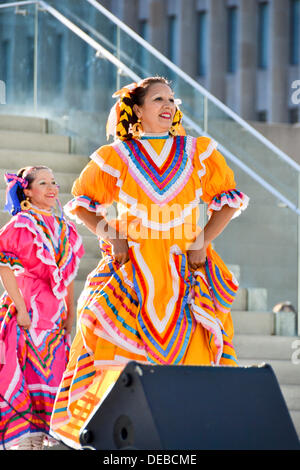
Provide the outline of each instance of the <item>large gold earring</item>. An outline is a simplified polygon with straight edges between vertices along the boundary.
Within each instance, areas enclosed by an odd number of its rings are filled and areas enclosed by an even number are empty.
[[[175,136],[179,135],[178,134],[178,129],[176,125],[172,125],[169,130],[170,135]]]
[[[25,211],[31,209],[31,204],[29,200],[29,196],[28,198],[27,196],[25,200],[21,201],[20,206],[22,211]]]
[[[133,138],[137,139],[140,138],[141,135],[143,131],[140,119],[138,119],[136,123],[131,126],[131,130],[130,131],[133,137]]]

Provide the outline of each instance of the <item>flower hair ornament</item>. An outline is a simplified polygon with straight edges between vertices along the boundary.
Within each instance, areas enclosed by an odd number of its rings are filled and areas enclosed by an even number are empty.
[[[119,98],[115,104],[111,109],[108,118],[106,126],[106,134],[107,140],[111,134],[114,138],[119,129],[120,137],[121,138],[125,136],[126,132],[122,125],[122,120],[128,120],[128,114],[132,117],[132,108],[126,104],[126,98],[130,99],[130,93],[139,85],[135,82],[127,85],[115,92],[112,96],[114,98]]]
[[[6,201],[4,209],[14,216],[19,212],[23,210],[28,210],[30,207],[30,203],[26,199],[20,203],[18,193],[18,189],[22,191],[28,186],[28,181],[23,178],[11,173],[6,173],[4,176],[7,185],[6,192]]]

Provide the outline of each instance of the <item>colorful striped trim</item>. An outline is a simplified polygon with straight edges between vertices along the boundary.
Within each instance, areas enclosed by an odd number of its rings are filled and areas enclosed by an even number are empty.
[[[82,221],[78,218],[74,212],[78,207],[82,207],[90,212],[94,213],[98,216],[106,216],[107,212],[107,206],[101,204],[84,195],[75,197],[67,203],[64,207],[64,211],[67,216],[76,221],[76,223],[82,224]]]
[[[11,268],[16,274],[20,274],[24,272],[24,268],[20,260],[14,255],[7,252],[0,252],[0,265],[3,266]]]
[[[193,170],[192,160],[196,147],[196,139],[190,136],[186,137],[180,137],[174,138],[169,157],[161,169],[156,166],[147,152],[141,141],[137,141],[119,142],[113,146],[123,162],[127,165],[131,175],[136,182],[145,192],[152,201],[161,206],[167,203],[175,197],[182,189],[186,184]]]
[[[215,196],[214,197],[208,207],[207,213],[210,215],[212,214],[212,211],[217,211],[221,210],[224,205],[228,205],[230,207],[238,209],[234,214],[232,218],[238,217],[241,213],[243,211],[248,207],[249,201],[249,197],[240,191],[236,189],[232,189],[221,193]]]
[[[170,253],[170,260],[173,265],[174,284],[176,278],[176,289],[174,286],[174,298],[173,302],[170,301],[163,320],[159,320],[153,308],[151,308],[151,285],[149,275],[145,269],[145,263],[141,263],[141,254],[136,248],[132,254],[133,274],[135,289],[139,300],[140,308],[137,319],[140,334],[144,342],[149,359],[153,358],[156,362],[164,364],[178,364],[182,359],[187,349],[193,328],[193,318],[187,304],[189,293],[189,285],[185,281],[186,263],[186,259],[184,255],[176,256],[173,262],[173,253]],[[144,299],[149,299],[146,303]]]
[[[235,299],[236,294],[238,289],[238,284],[234,278],[234,276],[232,280],[225,277],[221,272],[219,268],[211,259],[207,258],[205,264],[205,270],[209,285],[210,289],[216,308],[225,313],[230,311],[232,304]]]

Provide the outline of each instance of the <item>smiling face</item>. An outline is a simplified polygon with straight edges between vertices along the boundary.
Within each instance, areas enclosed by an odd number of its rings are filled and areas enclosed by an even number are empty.
[[[159,133],[168,132],[172,124],[176,109],[174,99],[174,95],[171,89],[168,85],[161,83],[155,83],[150,86],[145,96],[143,104],[139,106],[138,105],[134,105],[133,109],[136,115],[141,121],[142,128],[145,133]]]
[[[30,202],[34,205],[43,210],[51,210],[55,205],[58,194],[58,187],[54,178],[53,173],[49,170],[44,169],[40,170],[37,170],[34,179],[30,185],[30,188],[24,190],[25,196],[29,197]]]

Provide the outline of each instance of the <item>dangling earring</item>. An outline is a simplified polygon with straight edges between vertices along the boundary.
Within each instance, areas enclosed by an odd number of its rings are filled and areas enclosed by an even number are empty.
[[[26,199],[22,201],[21,200],[20,206],[22,211],[30,210],[31,208],[31,204],[29,198],[30,197],[26,197]]]
[[[172,125],[169,130],[169,134],[173,136],[177,136],[178,134],[178,130],[176,125]]]
[[[131,127],[130,131],[134,139],[139,139],[143,131],[140,118],[138,119],[136,123],[133,125],[131,125]]]

